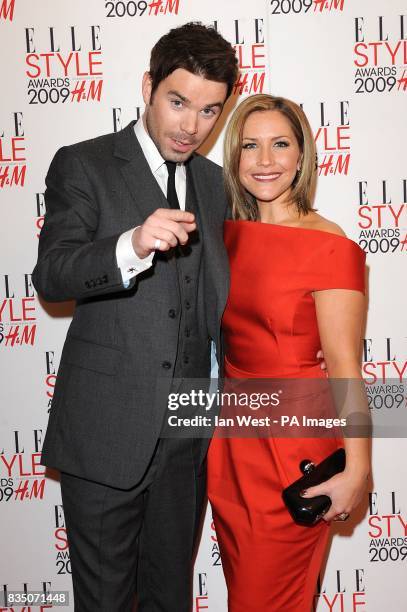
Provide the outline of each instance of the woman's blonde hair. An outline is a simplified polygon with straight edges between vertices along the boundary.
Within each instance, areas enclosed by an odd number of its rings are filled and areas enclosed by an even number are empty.
[[[312,208],[312,204],[315,193],[317,175],[316,148],[312,131],[307,118],[301,107],[292,101],[284,98],[265,94],[256,94],[245,99],[235,110],[230,119],[226,132],[224,142],[224,171],[225,188],[233,219],[257,220],[259,211],[255,198],[244,188],[239,179],[239,168],[242,145],[243,128],[247,119],[252,113],[262,111],[279,111],[287,118],[293,131],[302,155],[301,167],[293,182],[289,201],[295,203],[299,214],[307,214]]]

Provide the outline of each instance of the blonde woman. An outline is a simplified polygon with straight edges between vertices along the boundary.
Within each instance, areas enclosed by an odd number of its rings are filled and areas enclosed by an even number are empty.
[[[336,224],[322,217],[312,207],[316,178],[316,151],[311,128],[301,108],[290,100],[261,94],[245,99],[231,116],[225,139],[224,172],[232,219],[225,222],[224,236],[231,270],[230,294],[223,318],[225,349],[224,375],[226,379],[276,378],[317,381],[326,378],[316,357],[318,349],[322,347],[330,378],[361,382],[359,351],[365,309],[364,286],[365,254]],[[286,439],[233,437],[224,439],[215,435],[208,454],[208,487],[227,585],[230,612],[310,612],[317,579],[328,540],[330,520],[346,520],[362,499],[370,467],[368,439],[352,437],[296,438]],[[345,446],[346,469],[323,483],[304,492],[304,497],[326,494],[333,503],[324,518],[311,528],[294,523],[281,498],[282,489],[301,476],[298,465],[305,457],[317,464],[340,446]],[[365,402],[359,386],[359,404]]]

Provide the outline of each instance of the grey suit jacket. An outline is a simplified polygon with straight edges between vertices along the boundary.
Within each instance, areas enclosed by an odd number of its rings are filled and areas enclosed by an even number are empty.
[[[180,307],[175,258],[169,256],[132,280],[128,289],[123,288],[121,274],[116,261],[116,243],[122,232],[141,224],[156,208],[169,206],[149,167],[134,133],[134,122],[118,133],[107,135],[60,149],[54,157],[46,178],[46,212],[44,225],[40,235],[38,261],[33,272],[33,282],[39,294],[47,301],[76,300],[76,308],[63,349],[42,456],[44,464],[96,481],[124,488],[132,486],[141,479],[154,451],[166,405],[165,382],[171,383],[178,339],[178,324],[168,316],[169,310]],[[226,206],[220,167],[199,155],[194,155],[188,164],[189,179],[193,179],[201,221],[206,318],[208,337],[214,339],[220,359],[220,322],[228,293],[228,265],[222,237]]]

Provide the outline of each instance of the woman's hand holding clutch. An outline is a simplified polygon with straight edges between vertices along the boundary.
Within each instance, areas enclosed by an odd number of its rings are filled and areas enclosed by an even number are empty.
[[[359,505],[366,491],[369,472],[368,468],[361,466],[354,468],[348,465],[343,472],[337,474],[319,485],[311,487],[300,494],[305,498],[311,498],[320,495],[326,495],[331,498],[332,504],[329,510],[322,518],[328,522],[332,520],[341,521],[346,520],[354,509]]]

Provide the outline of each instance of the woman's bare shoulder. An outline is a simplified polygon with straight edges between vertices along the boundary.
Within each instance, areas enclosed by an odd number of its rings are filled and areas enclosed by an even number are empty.
[[[304,227],[308,227],[310,229],[316,229],[322,231],[339,235],[346,237],[346,234],[340,226],[334,222],[327,219],[315,212],[311,212],[304,219]]]

